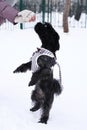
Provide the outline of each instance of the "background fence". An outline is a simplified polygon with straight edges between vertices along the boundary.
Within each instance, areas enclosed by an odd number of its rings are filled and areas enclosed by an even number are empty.
[[[36,14],[36,21],[31,23],[18,24],[14,26],[15,25],[13,25],[7,21],[0,27],[0,29],[5,29],[12,30],[21,28],[22,29],[26,28],[35,27],[33,26],[37,23],[36,22],[42,21],[40,22],[46,22],[44,21],[52,23],[53,26],[62,27],[63,12],[64,8],[65,0],[19,0],[19,1],[15,3],[14,8],[16,8],[18,10],[29,9],[35,12]],[[71,6],[69,15],[68,19],[69,25],[69,27],[74,27],[74,28],[76,27],[87,28],[87,0],[78,0],[76,1],[72,0],[71,2]]]

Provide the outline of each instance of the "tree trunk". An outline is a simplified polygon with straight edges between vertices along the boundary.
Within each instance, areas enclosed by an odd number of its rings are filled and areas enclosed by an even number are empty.
[[[71,3],[71,0],[66,0],[63,14],[63,28],[64,32],[67,32],[65,33],[69,32],[68,21],[68,17]]]

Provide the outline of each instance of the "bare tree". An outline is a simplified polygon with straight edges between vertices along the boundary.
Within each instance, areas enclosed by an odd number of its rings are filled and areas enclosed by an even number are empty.
[[[69,32],[68,21],[68,17],[71,3],[71,0],[66,0],[63,14],[63,28],[64,32],[67,32],[65,33]]]

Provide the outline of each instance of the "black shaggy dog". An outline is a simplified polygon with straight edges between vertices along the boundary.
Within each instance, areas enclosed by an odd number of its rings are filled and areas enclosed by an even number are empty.
[[[34,52],[30,61],[19,66],[14,72],[14,73],[19,72],[26,72],[28,70],[33,70],[33,71],[30,83],[29,82],[29,86],[35,85],[35,90],[33,90],[31,97],[32,101],[35,103],[33,107],[29,110],[33,112],[36,111],[41,108],[42,110],[42,114],[39,122],[42,123],[47,123],[49,117],[49,113],[54,99],[54,94],[60,95],[59,94],[61,93],[62,89],[61,85],[60,85],[59,81],[53,78],[53,72],[52,68],[56,63],[56,55],[55,53],[58,49],[59,51],[59,36],[58,34],[51,25],[51,24],[45,22],[44,24],[43,24],[39,22],[35,26],[35,30],[41,40],[42,44],[41,48],[38,48],[36,52],[35,53]],[[39,57],[38,55],[39,53]]]

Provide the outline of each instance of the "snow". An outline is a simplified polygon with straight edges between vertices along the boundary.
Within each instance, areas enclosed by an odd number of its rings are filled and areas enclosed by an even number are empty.
[[[0,67],[0,130],[36,130],[34,129],[43,130],[49,130],[47,129],[54,130],[52,129],[59,130],[87,130],[87,100],[86,102],[87,96],[87,63],[86,59],[87,51],[87,45],[86,41],[87,37],[87,31],[86,29],[74,28],[70,28],[70,30],[68,34],[63,33],[63,30],[60,28],[55,28],[58,32],[60,36],[60,46],[61,46],[60,50],[55,54],[57,54],[58,62],[59,62],[61,66],[62,76],[63,86],[63,90],[62,94],[58,97],[55,96],[55,99],[50,113],[50,117],[47,125],[43,124],[37,123],[40,117],[41,111],[38,111],[34,113],[30,112],[29,108],[30,109],[32,105],[31,98],[30,100],[31,93],[34,88],[34,86],[32,87],[28,87],[29,80],[31,76],[31,72],[29,71],[25,73],[13,74],[13,71],[22,63],[29,61],[30,58],[32,54],[36,49],[37,46],[38,48],[41,44],[40,40],[36,33],[34,32],[33,28],[29,28],[29,29],[20,30],[18,29],[13,31],[1,30],[0,33]],[[56,77],[58,76],[58,72],[56,69],[55,73]]]

